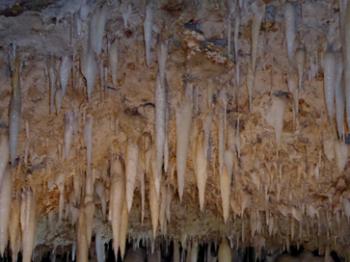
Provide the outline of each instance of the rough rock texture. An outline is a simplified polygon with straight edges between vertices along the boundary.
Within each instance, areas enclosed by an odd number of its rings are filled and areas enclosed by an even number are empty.
[[[9,45],[14,44],[23,64],[21,71],[22,113],[18,147],[18,164],[11,168],[15,192],[30,186],[35,193],[37,206],[36,246],[69,246],[74,242],[77,217],[82,208],[88,185],[86,177],[91,174],[95,183],[102,183],[105,188],[105,201],[109,202],[109,192],[111,185],[110,164],[117,156],[125,160],[128,140],[138,144],[141,167],[145,172],[145,221],[141,224],[141,175],[137,177],[133,204],[129,217],[129,237],[133,239],[152,237],[152,229],[148,193],[154,180],[152,167],[147,168],[147,150],[152,151],[145,141],[151,137],[150,145],[155,144],[155,92],[158,67],[157,52],[160,41],[168,41],[168,57],[166,66],[168,160],[167,172],[163,171],[160,183],[167,188],[159,193],[160,217],[167,226],[158,226],[157,234],[184,241],[190,239],[219,241],[222,236],[227,236],[235,246],[250,246],[272,248],[301,244],[312,250],[331,248],[346,256],[350,244],[348,207],[350,199],[347,147],[337,136],[335,120],[328,120],[324,101],[322,59],[328,41],[337,49],[341,47],[339,17],[346,11],[338,6],[338,1],[317,1],[291,2],[296,8],[297,37],[295,45],[306,49],[306,58],[303,89],[299,90],[296,105],[294,91],[287,88],[294,62],[288,60],[285,40],[284,5],[281,1],[265,0],[266,7],[259,38],[251,112],[248,103],[247,77],[251,50],[252,1],[246,1],[232,12],[240,15],[238,58],[230,59],[227,50],[229,23],[234,27],[235,15],[229,16],[228,3],[219,1],[161,1],[154,4],[153,46],[152,51],[153,62],[150,67],[146,67],[143,29],[145,2],[136,0],[121,4],[117,1],[100,2],[93,4],[82,1],[57,1],[38,11],[27,10],[16,16],[0,16],[0,132],[7,133],[11,89]],[[176,174],[176,130],[175,111],[185,96],[187,84],[193,84],[193,116],[183,200],[179,203]],[[92,15],[102,5],[107,5],[107,20],[104,33],[102,54],[95,56],[98,66],[96,81],[91,101],[87,101],[86,82],[81,71],[81,60],[92,34],[89,25]],[[199,211],[198,195],[193,164],[197,137],[203,125],[204,115],[211,113],[212,117],[208,156],[208,176],[206,187],[204,212]],[[226,225],[223,221],[220,192],[219,119],[223,107],[225,112],[225,149],[233,153],[233,166],[229,218]],[[63,55],[71,56],[74,64],[60,111],[54,99],[54,111],[50,110],[50,95],[60,89],[58,68]],[[106,241],[112,236],[108,215],[102,213],[101,198],[95,193],[93,200],[95,207],[93,232],[99,232]],[[282,99],[285,106],[281,139],[277,145],[271,107],[276,97]],[[75,121],[70,157],[63,159],[65,123],[63,114],[74,111]],[[92,174],[87,173],[86,144],[84,137],[85,118],[89,115],[93,117],[92,145]],[[117,41],[118,47],[117,85],[113,85],[108,59],[108,51],[112,41]],[[59,196],[59,178],[64,175],[64,219],[58,224]],[[50,63],[56,71],[55,89],[49,87]]]

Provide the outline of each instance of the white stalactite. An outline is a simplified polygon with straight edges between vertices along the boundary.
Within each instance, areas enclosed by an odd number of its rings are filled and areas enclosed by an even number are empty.
[[[6,173],[6,169],[8,165],[9,159],[9,145],[8,136],[5,134],[1,134],[0,137],[0,187],[1,189],[2,182],[4,177]]]
[[[293,61],[294,57],[295,49],[296,27],[296,12],[295,8],[292,3],[287,2],[285,5],[284,15],[285,21],[285,41],[286,41],[288,57],[290,61]]]
[[[9,112],[9,138],[10,160],[13,166],[17,157],[17,150],[18,138],[20,130],[21,117],[22,103],[21,87],[20,80],[20,61],[18,57],[15,57],[14,68],[11,68],[11,78],[12,92],[10,101]]]
[[[1,216],[0,223],[0,256],[3,256],[6,247],[8,242],[8,235],[9,231],[8,230],[10,215],[11,207],[12,181],[12,177],[9,171],[9,169],[6,169],[4,174],[2,183],[0,185],[0,218]]]
[[[152,46],[152,38],[153,22],[154,12],[153,7],[151,1],[146,7],[145,13],[144,28],[144,37],[145,47],[146,63],[148,67],[151,65],[152,61],[152,54],[151,50]]]
[[[183,195],[185,182],[186,166],[190,136],[191,128],[192,116],[192,112],[193,106],[192,97],[188,95],[189,96],[185,96],[183,101],[180,105],[176,110],[176,159],[177,175],[178,193],[181,202]],[[185,88],[189,89],[185,92],[188,94],[192,94],[192,87],[193,86],[189,85]]]

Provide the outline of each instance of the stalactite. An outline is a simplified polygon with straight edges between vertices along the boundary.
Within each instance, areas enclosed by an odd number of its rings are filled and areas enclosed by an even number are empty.
[[[136,178],[138,170],[139,155],[139,151],[138,146],[137,144],[130,141],[129,141],[127,146],[126,153],[126,199],[128,212],[130,212],[132,206],[134,193],[135,186],[136,182]]]
[[[148,194],[150,210],[152,226],[153,238],[155,238],[157,233],[159,217],[159,204],[158,200],[159,198],[157,197],[155,181],[152,180],[154,179],[151,179],[149,185]]]
[[[11,253],[12,261],[17,261],[18,254],[20,250],[21,246],[21,235],[20,212],[21,206],[20,201],[18,196],[17,195],[12,199],[11,203],[10,218],[8,228],[9,234],[9,238]]]
[[[57,77],[56,62],[55,57],[54,57],[51,55],[48,60],[47,71],[49,82],[49,105],[50,113],[54,113],[55,111],[55,97],[57,89]]]
[[[86,235],[87,243],[88,247],[90,246],[92,235],[94,219],[95,206],[94,199],[94,178],[92,173],[87,173],[86,176],[85,186],[84,207],[83,211],[85,212]]]
[[[59,222],[63,222],[62,221],[64,209],[64,200],[65,202],[64,195],[64,190],[65,184],[64,186],[65,180],[65,178],[63,174],[61,174],[57,177],[56,182],[56,184],[58,188],[59,192]]]
[[[117,260],[118,255],[118,251],[121,241],[120,237],[122,216],[122,211],[125,200],[125,177],[124,164],[121,159],[118,158],[112,161],[111,168],[112,183],[111,185],[109,205],[109,219],[112,225],[113,239],[113,245],[114,253]]]
[[[335,106],[334,102],[335,94],[336,62],[336,56],[334,52],[329,50],[324,54],[324,90],[326,105],[328,115],[328,119],[331,121],[333,120],[335,112]]]
[[[107,11],[108,13],[107,5],[105,5],[101,8],[98,8],[96,12],[94,12],[94,13],[91,20],[89,32],[90,44],[94,52],[98,55],[101,53],[102,49],[104,32],[105,30],[105,26],[107,18]]]
[[[190,95],[192,92],[192,85],[186,85],[186,89],[185,94],[189,94],[184,97],[183,101],[180,105],[176,110],[176,159],[177,173],[178,193],[181,202],[183,196],[185,181],[186,167],[188,147],[189,143],[191,126],[192,118],[192,109],[193,107],[192,98]]]
[[[342,142],[340,141],[335,143],[335,148],[336,162],[339,172],[342,172],[344,169],[346,165],[348,157],[348,146]]]
[[[199,201],[200,210],[203,211],[204,207],[205,195],[206,181],[208,176],[207,171],[208,168],[207,163],[207,155],[208,145],[205,140],[205,135],[203,131],[198,131],[200,132],[196,140],[196,145],[195,162],[194,160],[195,166],[195,172],[196,176]]]
[[[336,56],[336,64],[335,85],[335,103],[336,117],[336,121],[338,136],[339,138],[343,138],[344,136],[345,129],[344,125],[345,103],[344,91],[344,87],[343,68],[344,70],[342,54],[338,53]]]
[[[148,67],[151,65],[152,61],[152,55],[151,51],[152,43],[152,36],[154,13],[152,2],[151,2],[146,6],[144,24],[143,23],[144,28],[144,35],[145,49],[146,63]]]
[[[17,55],[14,62],[13,68],[11,68],[11,79],[12,91],[9,108],[9,144],[10,160],[12,165],[15,165],[15,161],[17,157],[17,150],[18,138],[20,130],[21,117],[22,105],[21,84],[20,77],[20,59]]]
[[[160,179],[162,172],[162,168],[164,161],[164,148],[166,136],[166,109],[167,111],[166,91],[165,86],[162,86],[159,74],[156,81],[155,96],[155,133],[156,155],[156,174],[157,179]]]
[[[62,97],[64,97],[66,93],[68,82],[70,77],[71,71],[73,64],[73,62],[70,56],[68,55],[62,57],[60,67],[60,82],[62,93]]]
[[[306,57],[306,52],[305,47],[302,46],[296,50],[295,58],[297,66],[298,76],[298,87],[300,91],[301,89],[302,91],[303,87],[304,72]]]
[[[92,96],[96,80],[96,75],[98,70],[98,66],[96,60],[95,54],[91,48],[86,48],[88,49],[84,50],[83,55],[81,59],[81,70],[86,80],[86,84],[87,96],[89,102],[92,98]]]
[[[249,104],[249,111],[252,111],[253,96],[253,92],[255,84],[255,74],[253,70],[252,70],[250,66],[248,66],[247,79],[248,98]]]
[[[12,177],[10,173],[9,169],[6,169],[4,174],[2,183],[0,185],[0,217],[1,215],[0,224],[0,256],[4,256],[3,255],[8,242],[8,229],[10,216],[11,206],[12,183]]]
[[[36,218],[36,202],[35,198],[34,193],[31,189],[27,189],[22,193],[21,212],[21,219],[22,239],[22,250],[23,262],[30,262],[31,260],[33,250],[35,242]]]
[[[165,184],[162,184],[161,187],[160,203],[159,210],[159,222],[160,230],[162,234],[166,235],[166,210],[167,192],[167,188]]]
[[[105,247],[105,243],[103,239],[102,238],[102,233],[96,233],[95,240],[95,244],[96,254],[97,262],[102,262],[106,261]]]
[[[276,143],[279,145],[281,140],[282,131],[283,131],[284,112],[286,105],[286,103],[283,97],[279,97],[275,96],[274,95],[271,108],[268,115],[267,114],[267,119],[268,123],[274,127]]]
[[[345,18],[345,23],[344,27],[345,33],[344,32],[345,37],[344,54],[344,70],[345,90],[345,94],[346,102],[345,106],[346,110],[346,117],[348,128],[350,125],[350,29],[349,31],[350,25],[350,4],[348,4],[346,9]]]
[[[231,181],[231,177],[233,175],[229,173],[228,169],[225,164],[223,170],[223,171],[220,175],[220,190],[221,194],[222,206],[223,217],[225,224],[227,221],[229,216],[230,204]]]
[[[73,111],[68,111],[70,112],[65,113],[64,120],[64,127],[65,125],[64,132],[64,151],[63,149],[64,155],[64,159],[69,159],[70,157],[71,147],[73,142],[74,136],[74,122],[76,121],[75,114]]]
[[[292,3],[287,2],[285,5],[284,15],[285,21],[285,41],[286,41],[288,57],[290,61],[293,61],[295,50],[296,27],[296,13],[295,8]]]
[[[76,238],[77,244],[77,257],[76,261],[80,262],[84,262],[88,261],[88,241],[86,231],[87,227],[85,213],[84,207],[80,207],[79,214],[79,216],[76,233],[77,232]]]
[[[291,94],[292,94],[293,98],[293,119],[294,125],[297,125],[298,121],[299,107],[299,91],[298,86],[297,73],[296,73],[294,68],[291,68],[288,75],[288,89]]]
[[[6,169],[8,165],[9,159],[9,145],[8,136],[4,134],[1,134],[0,137],[0,189],[2,186],[2,182],[4,178],[6,173]]]
[[[253,12],[252,29],[252,34],[251,36],[252,40],[251,59],[252,70],[255,75],[256,66],[257,50],[259,43],[259,36],[261,24],[263,18],[265,14],[265,4],[264,2],[259,0],[259,1],[254,2],[251,7]]]
[[[87,174],[90,175],[91,175],[91,171],[93,146],[92,135],[93,137],[93,118],[91,115],[87,115],[89,116],[86,116],[84,130],[84,141],[86,148],[86,158],[87,168],[86,166]]]
[[[128,219],[129,219],[127,203],[125,202],[124,202],[122,210],[121,218],[120,231],[120,237],[119,235],[120,243],[120,254],[122,259],[124,258],[125,254],[126,244],[128,232]]]

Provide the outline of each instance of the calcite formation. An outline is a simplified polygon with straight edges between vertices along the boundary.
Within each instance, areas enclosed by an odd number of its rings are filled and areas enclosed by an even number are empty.
[[[253,246],[256,257],[282,261],[309,261],[319,258],[307,252],[317,250],[321,258],[331,261],[331,250],[345,258],[349,258],[350,234],[349,142],[350,114],[350,6],[347,1],[203,0],[151,0],[109,1],[65,0],[41,1],[2,1],[0,7],[0,255],[17,261],[18,252],[22,253],[23,261],[38,260],[51,249],[51,259],[61,254],[69,254],[78,261],[106,261],[105,244],[110,243],[116,259],[124,257],[128,261],[161,261],[160,246],[171,246],[174,261],[202,261],[242,259],[236,251]],[[297,257],[278,256],[292,246],[303,246],[305,251]]]

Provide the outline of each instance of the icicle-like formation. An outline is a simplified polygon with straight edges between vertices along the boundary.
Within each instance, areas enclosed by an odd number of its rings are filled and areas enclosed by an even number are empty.
[[[88,261],[88,243],[86,231],[87,227],[85,214],[84,207],[81,207],[79,213],[79,217],[77,227],[77,257],[76,261],[80,262],[84,262]]]
[[[11,203],[10,218],[8,229],[9,229],[9,237],[12,260],[13,261],[17,261],[18,254],[20,250],[21,244],[21,234],[20,229],[21,231],[20,218],[20,201],[18,197],[16,196],[17,197],[13,198]]]
[[[227,55],[230,60],[232,59],[232,18],[230,15],[227,20],[228,25],[227,28]]]
[[[113,43],[111,43],[109,50],[109,61],[110,71],[112,78],[112,82],[115,88],[117,86],[118,68],[118,45],[117,40],[114,40]]]
[[[287,2],[285,5],[284,15],[285,21],[285,39],[287,46],[288,57],[290,61],[293,61],[294,57],[295,48],[296,28],[296,12],[295,8],[292,3]]]
[[[232,176],[229,172],[228,167],[225,165],[221,174],[220,175],[220,188],[222,204],[222,208],[224,221],[226,223],[228,219],[229,215],[230,206],[230,202],[231,182],[231,176]]]
[[[221,243],[219,248],[218,255],[218,262],[231,262],[232,260],[232,254],[231,249],[228,242],[226,238],[224,238]]]
[[[263,1],[257,0],[259,1],[254,2],[251,7],[253,12],[252,31],[252,36],[251,34],[252,39],[251,62],[253,72],[255,72],[256,68],[257,49],[259,42],[259,36],[261,24],[263,18],[265,14],[265,4]]]
[[[93,126],[93,118],[91,115],[87,115],[89,116],[86,116],[84,130],[84,142],[86,147],[86,151],[87,169],[87,174],[90,175],[91,173],[92,155],[92,150],[93,144],[92,140]]]
[[[126,155],[126,195],[127,209],[129,213],[130,211],[132,206],[134,193],[134,190],[136,182],[136,178],[138,169],[139,155],[139,150],[137,144],[132,142],[129,142],[127,146]]]
[[[126,201],[123,206],[121,217],[120,234],[119,239],[120,237],[120,254],[122,259],[124,259],[126,246],[127,237],[128,229],[128,211]]]
[[[55,109],[55,98],[57,89],[57,85],[56,81],[57,81],[56,62],[54,57],[50,55],[47,68],[49,81],[49,101],[50,113],[54,113]]]
[[[15,58],[13,69],[11,67],[11,79],[12,91],[9,109],[9,138],[10,160],[12,165],[14,166],[17,155],[17,151],[18,137],[20,130],[21,115],[22,105],[22,100],[20,80],[20,61],[18,57]]]
[[[22,238],[23,262],[30,262],[31,260],[33,250],[35,241],[36,214],[36,206],[34,194],[31,189],[27,189],[22,193],[21,214],[21,220]]]
[[[184,101],[176,109],[176,158],[177,174],[178,192],[181,203],[183,195],[184,190],[185,180],[186,167],[188,146],[190,137],[193,104],[191,95],[192,93],[192,85],[189,84],[185,87],[187,88],[186,93],[187,94],[184,98]]]
[[[164,148],[166,136],[166,106],[167,108],[166,99],[166,92],[165,87],[161,85],[160,75],[159,74],[156,81],[155,96],[155,133],[156,155],[156,174],[157,179],[160,179],[162,173],[162,169],[164,157]]]
[[[152,42],[153,19],[154,13],[153,7],[151,1],[146,7],[144,25],[144,38],[145,46],[146,62],[147,66],[150,66],[152,62],[152,56],[151,52]]]
[[[4,134],[1,134],[0,137],[0,187],[1,189],[2,182],[4,177],[6,173],[6,169],[8,165],[9,157],[9,145],[8,136]]]
[[[121,159],[115,159],[111,165],[111,173],[112,177],[110,194],[109,209],[109,219],[112,225],[113,239],[113,245],[114,253],[117,260],[118,255],[118,251],[120,244],[120,237],[122,216],[122,212],[123,206],[125,202],[125,182],[124,165]]]
[[[56,113],[59,113],[62,105],[63,95],[62,90],[61,88],[57,88],[55,94],[55,107]]]
[[[224,160],[225,144],[226,118],[226,102],[220,109],[218,123],[218,152],[219,170],[219,174],[221,175],[223,171],[224,165]],[[224,98],[223,101],[226,101],[226,98]]]
[[[104,32],[105,30],[105,26],[107,18],[107,7],[105,4],[102,8],[98,8],[98,10],[93,14],[90,26],[89,32],[90,44],[94,52],[98,55],[101,53],[102,49]]]
[[[95,240],[95,246],[96,252],[97,262],[104,262],[106,261],[105,248],[105,243],[103,239],[102,238],[102,234],[100,233],[96,233]]]
[[[75,113],[72,111],[65,113],[64,118],[65,129],[64,130],[64,151],[63,149],[64,155],[64,159],[69,159],[70,157],[71,146],[73,141],[74,135],[74,124],[76,120],[75,117]]]
[[[159,219],[160,229],[162,234],[166,235],[167,231],[167,220],[166,216],[168,197],[168,189],[166,185],[164,183],[161,187],[161,191],[160,206],[160,210]]]
[[[342,55],[343,54],[339,53],[336,56],[336,64],[335,85],[335,94],[336,120],[338,135],[339,138],[343,138],[345,130],[344,125],[345,102],[343,83],[343,64]]]
[[[87,173],[86,176],[85,190],[84,207],[86,226],[86,235],[88,247],[89,247],[91,242],[92,234],[94,219],[95,206],[94,201],[94,177],[92,173]]]
[[[159,74],[162,87],[163,86],[165,86],[166,72],[166,63],[168,55],[168,46],[167,42],[161,42],[160,47],[158,53],[158,58]]]
[[[303,47],[296,49],[296,55],[295,53],[296,59],[295,57],[296,61],[298,74],[298,84],[299,90],[303,89],[304,70],[305,66],[306,56],[306,51],[304,47]]]
[[[206,137],[205,131],[200,131],[199,135],[197,135],[196,143],[195,162],[194,160],[195,168],[195,172],[196,176],[199,201],[200,210],[203,211],[204,208],[205,196],[206,183],[208,175],[207,172],[208,164],[207,166],[208,155],[207,157],[208,147],[208,140]]]
[[[67,56],[62,57],[60,68],[60,74],[59,72],[60,77],[60,81],[62,93],[62,97],[64,97],[66,93],[68,82],[70,75],[73,63],[72,64],[72,60],[70,56],[66,55]]]
[[[153,233],[153,237],[155,238],[157,233],[159,217],[159,204],[156,189],[155,180],[154,182],[152,178],[149,185],[149,202],[151,217]]]
[[[96,80],[96,75],[98,70],[98,66],[97,64],[95,55],[91,48],[85,51],[82,59],[81,64],[82,73],[84,76],[86,80],[87,96],[89,101],[91,100]]]
[[[334,99],[335,95],[336,65],[336,57],[335,53],[329,50],[324,54],[324,92],[327,111],[329,120],[331,121],[334,119],[335,109]]]
[[[10,173],[8,169],[6,169],[4,175],[2,184],[0,184],[0,218],[1,216],[0,223],[0,256],[3,256],[6,247],[8,242],[8,228],[10,216],[12,185],[12,178]]]
[[[129,27],[129,21],[131,17],[133,12],[131,3],[128,4],[124,2],[123,3],[121,6],[122,15],[124,27],[125,29]]]
[[[249,102],[249,111],[252,111],[252,105],[253,95],[253,91],[255,84],[255,74],[252,69],[248,66],[247,79],[248,96]]]
[[[143,224],[145,212],[145,178],[146,168],[144,167],[145,165],[145,158],[144,158],[140,160],[140,165],[142,165],[142,169],[139,165],[139,171],[138,169],[139,177],[140,186],[141,202],[141,224]]]
[[[297,74],[294,69],[291,69],[288,75],[288,89],[291,94],[292,94],[293,98],[293,121],[296,125],[299,111],[299,94],[298,83]]]
[[[348,126],[349,128],[350,124],[350,4],[348,4],[346,9],[345,20],[345,24],[344,28],[345,32],[344,33],[345,37],[344,56],[344,64],[345,62],[344,69],[345,88],[346,108],[346,118]]]
[[[56,184],[59,190],[59,222],[61,222],[63,217],[64,207],[64,189],[65,177],[63,174],[59,174],[56,181]]]
[[[347,145],[340,141],[337,141],[335,144],[335,149],[336,161],[339,172],[342,172],[344,169],[346,165],[348,158],[348,149]]]
[[[273,99],[271,108],[267,116],[267,122],[274,127],[275,133],[276,142],[279,146],[281,139],[282,132],[283,130],[284,112],[286,105],[286,104],[285,100],[281,97],[274,96]]]
[[[238,61],[239,43],[239,39],[240,25],[241,21],[239,9],[237,7],[236,12],[237,12],[235,17],[234,32],[234,49],[235,55],[236,67],[238,66]],[[237,72],[237,69],[236,70]]]

